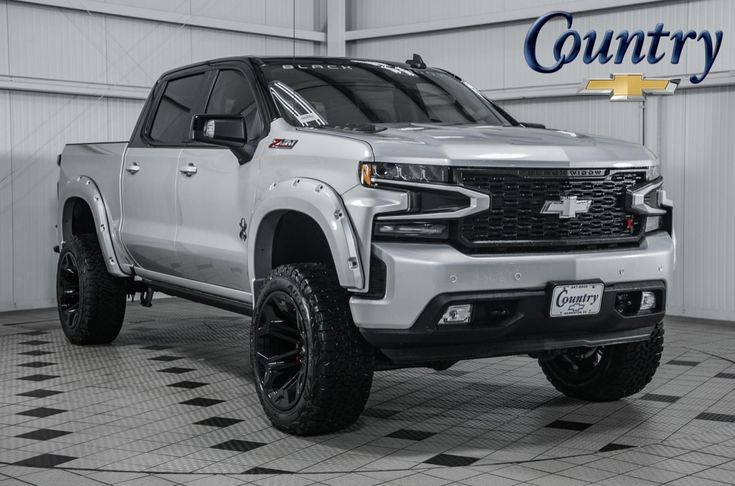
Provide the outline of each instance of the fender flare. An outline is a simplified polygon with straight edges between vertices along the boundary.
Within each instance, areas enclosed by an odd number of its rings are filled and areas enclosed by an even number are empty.
[[[71,199],[82,199],[90,209],[94,219],[96,233],[108,272],[117,277],[129,277],[130,275],[124,272],[120,266],[113,245],[110,225],[103,197],[98,187],[90,177],[80,176],[69,180],[59,187],[58,228],[58,238],[62,246],[65,239],[65,234],[69,234],[68,226],[70,222],[69,213],[71,209],[68,204]]]
[[[250,223],[252,238],[248,238],[248,267],[250,271],[251,288],[255,290],[255,281],[260,278],[264,278],[271,269],[269,264],[275,230],[281,215],[290,211],[302,213],[311,218],[319,225],[328,242],[340,285],[345,288],[359,290],[365,286],[363,266],[360,256],[358,241],[341,197],[333,188],[318,180],[306,178],[291,178],[272,184],[257,203]]]

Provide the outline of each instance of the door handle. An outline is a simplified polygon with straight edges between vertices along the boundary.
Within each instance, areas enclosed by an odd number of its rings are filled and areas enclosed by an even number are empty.
[[[137,163],[133,162],[133,163],[129,165],[126,169],[126,171],[130,173],[132,175],[136,174],[140,169],[140,167]]]
[[[179,170],[180,172],[188,177],[190,177],[197,173],[198,169],[197,168],[193,163],[189,163],[186,167],[184,167]]]

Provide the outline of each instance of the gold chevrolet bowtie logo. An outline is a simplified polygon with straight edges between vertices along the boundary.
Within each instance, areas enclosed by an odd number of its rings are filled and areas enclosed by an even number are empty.
[[[640,101],[644,100],[646,94],[662,94],[669,95],[674,94],[680,80],[654,79],[646,79],[642,74],[613,74],[610,79],[589,79],[578,93],[583,94],[607,94],[611,95],[611,101]]]

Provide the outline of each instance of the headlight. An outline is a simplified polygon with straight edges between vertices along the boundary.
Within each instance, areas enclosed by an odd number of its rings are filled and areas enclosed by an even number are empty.
[[[448,225],[444,222],[405,222],[397,221],[393,222],[387,221],[379,221],[375,223],[374,234],[377,238],[383,237],[396,238],[413,238],[446,239],[448,236]]]
[[[379,162],[372,163],[363,161],[360,165],[360,176],[362,184],[368,187],[374,187],[381,181],[407,182],[416,183],[442,183],[444,184],[449,182],[449,171],[448,167],[432,165],[408,164],[385,163]]]

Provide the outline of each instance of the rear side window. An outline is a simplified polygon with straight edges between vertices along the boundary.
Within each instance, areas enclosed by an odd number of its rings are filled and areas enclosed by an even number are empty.
[[[201,106],[202,100],[206,93],[206,72],[176,79],[167,82],[166,87],[151,127],[150,136],[154,141],[167,144],[179,145],[189,140],[189,130],[192,117]]]
[[[264,127],[254,92],[249,82],[240,72],[233,70],[224,70],[219,73],[216,81],[206,110],[206,114],[240,115],[245,119],[248,140],[252,141],[261,137]]]

